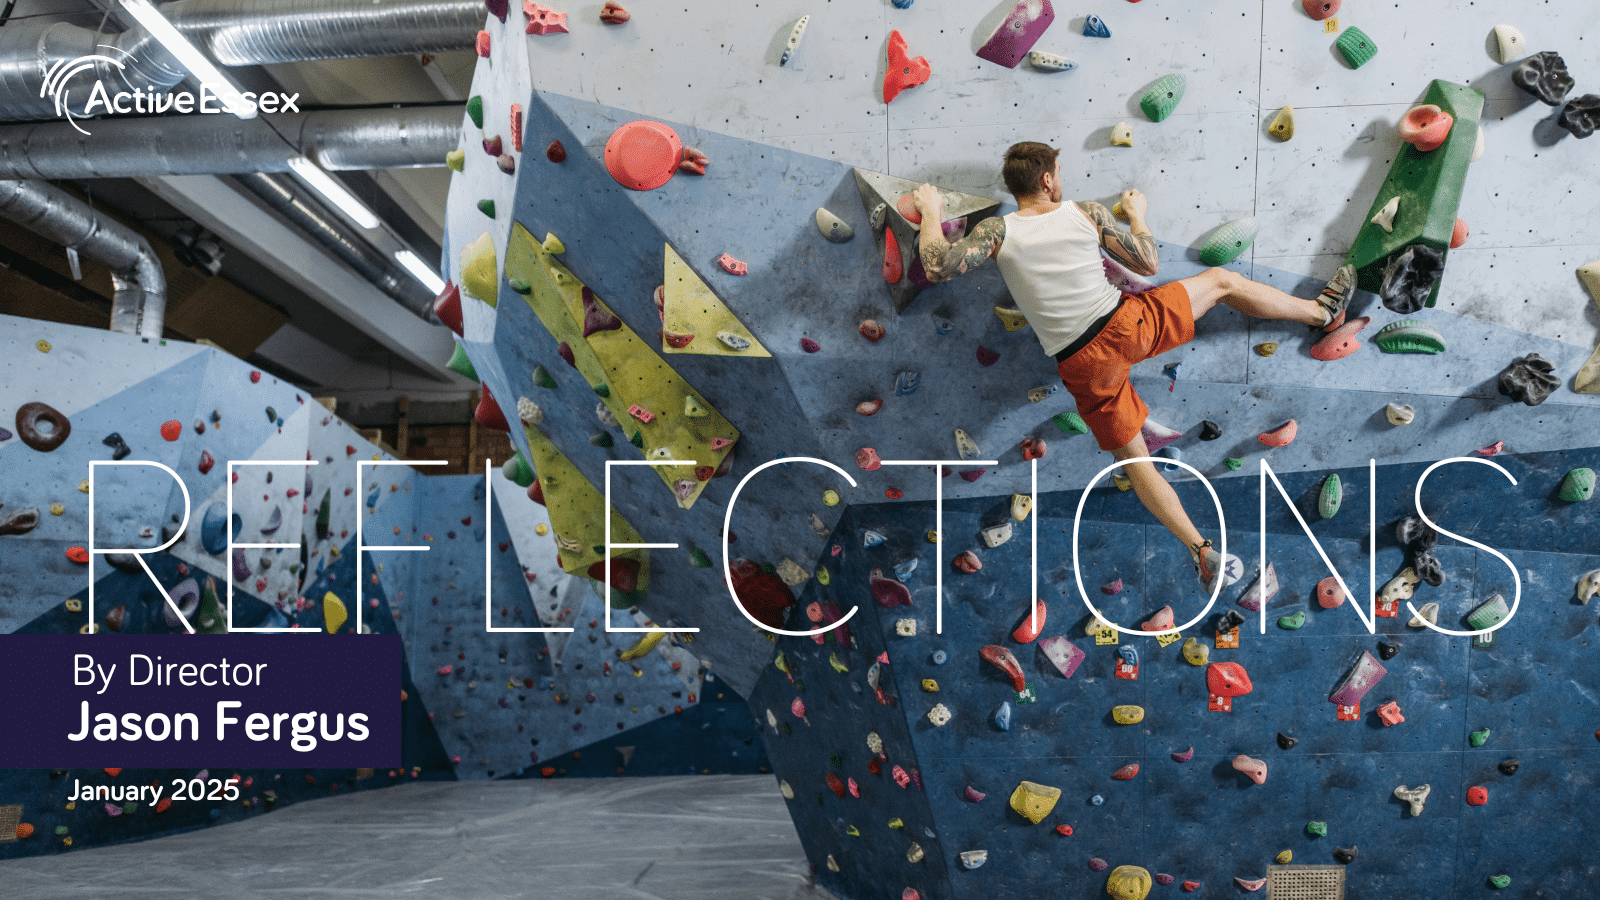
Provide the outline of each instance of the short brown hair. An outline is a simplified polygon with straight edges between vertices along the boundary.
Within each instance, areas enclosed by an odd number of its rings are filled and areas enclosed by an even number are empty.
[[[1040,191],[1040,182],[1044,175],[1053,173],[1059,151],[1043,143],[1027,141],[1015,144],[1006,151],[1002,175],[1008,191],[1018,198],[1031,195]]]

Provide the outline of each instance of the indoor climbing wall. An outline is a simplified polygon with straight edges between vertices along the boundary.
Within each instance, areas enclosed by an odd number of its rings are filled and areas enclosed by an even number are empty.
[[[972,897],[1025,888],[1082,896],[1265,889],[1269,896],[1560,894],[1581,890],[1600,714],[1587,648],[1598,626],[1587,596],[1595,441],[1590,436],[1600,268],[1578,269],[1600,255],[1592,130],[1600,57],[1580,37],[1600,26],[1600,9],[1578,3],[1370,7],[1320,2],[1193,8],[1150,2],[1092,9],[1010,0],[982,8],[896,2],[633,9],[626,24],[532,4],[488,17],[451,195],[445,266],[455,286],[436,306],[496,404],[479,416],[509,429],[521,458],[507,468],[548,511],[560,569],[593,580],[605,520],[616,542],[678,545],[616,551],[610,602],[694,633],[694,655],[749,698],[818,878],[840,897]],[[1217,308],[1199,322],[1194,342],[1133,368],[1133,384],[1152,409],[1147,438],[1216,487],[1240,574],[1207,612],[1184,549],[1098,471],[1106,464],[993,265],[945,286],[925,283],[902,195],[930,179],[965,222],[1014,208],[998,177],[1004,148],[1021,139],[1056,145],[1068,195],[1107,203],[1131,186],[1148,195],[1164,283],[1217,265],[1308,298],[1347,260],[1360,274],[1347,325],[1331,337]],[[724,562],[751,616],[811,629],[857,608],[844,633],[769,641],[728,598]],[[1417,479],[1437,459],[1493,460],[1516,478],[1461,462],[1431,475],[1423,500],[1430,517],[1477,544],[1410,526]],[[1167,473],[1207,536],[1222,537],[1202,482],[1174,464]],[[1297,509],[1355,596],[1390,599],[1369,630],[1289,508]],[[1269,584],[1255,586],[1261,463],[1284,484],[1266,486]],[[1074,562],[1087,592],[1112,621],[1182,634],[1101,634],[1077,590]],[[1516,617],[1489,641],[1412,626],[1406,598],[1444,629],[1474,631],[1507,622],[1521,582]],[[1028,610],[1034,524],[1043,632],[1013,632]],[[1236,645],[1218,631],[1224,611],[1249,616]],[[608,460],[641,464],[612,469],[612,510],[600,497]],[[1083,488],[1091,487],[1075,552],[1072,523]]]

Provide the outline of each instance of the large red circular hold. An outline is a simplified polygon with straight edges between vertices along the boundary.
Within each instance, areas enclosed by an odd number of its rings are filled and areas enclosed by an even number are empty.
[[[683,147],[681,140],[674,130],[662,123],[640,119],[619,127],[608,140],[604,152],[604,158],[607,169],[614,179],[627,188],[639,191],[653,190],[665,184],[673,175],[682,159]]]
[[[1303,8],[1311,19],[1320,21],[1335,15],[1339,12],[1342,0],[1302,0]]]
[[[1453,124],[1453,117],[1434,105],[1426,104],[1414,107],[1405,114],[1400,123],[1399,132],[1402,140],[1413,144],[1419,151],[1426,152],[1436,149],[1445,141]]]

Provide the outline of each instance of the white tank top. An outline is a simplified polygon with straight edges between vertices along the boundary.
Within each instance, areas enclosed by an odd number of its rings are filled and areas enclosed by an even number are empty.
[[[1107,281],[1104,273],[1098,228],[1073,204],[1067,202],[1052,212],[1024,217],[1012,212],[1004,217],[1005,233],[996,261],[1010,294],[1033,328],[1046,354],[1053,356],[1076,340],[1090,324],[1113,309],[1120,300],[1121,292]]]

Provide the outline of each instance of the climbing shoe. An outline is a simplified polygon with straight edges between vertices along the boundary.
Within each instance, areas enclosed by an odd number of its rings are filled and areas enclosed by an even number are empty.
[[[1209,590],[1221,573],[1223,560],[1219,552],[1214,549],[1210,540],[1204,540],[1190,547],[1191,556],[1195,570],[1204,587]]]
[[[1331,331],[1343,324],[1348,304],[1353,297],[1356,281],[1356,272],[1353,266],[1347,264],[1340,267],[1316,299],[1318,304],[1329,315],[1329,321],[1320,328],[1324,331]]]

